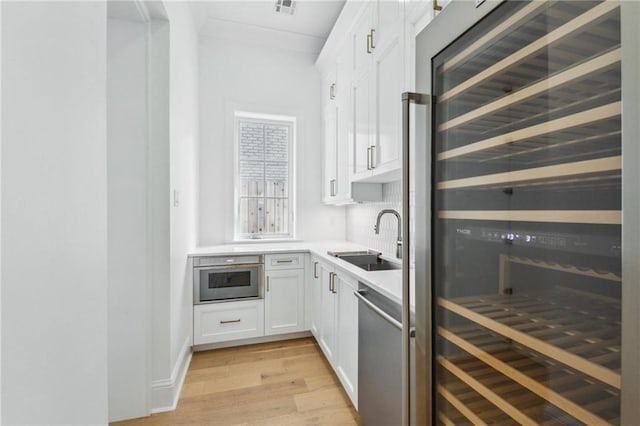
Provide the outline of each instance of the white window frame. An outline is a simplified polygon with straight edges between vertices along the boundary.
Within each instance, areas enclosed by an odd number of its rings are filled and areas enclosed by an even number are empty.
[[[296,213],[297,209],[296,196],[296,142],[297,136],[296,117],[290,116],[260,113],[239,111],[235,111],[233,115],[234,170],[234,215],[234,241],[248,241],[255,240],[259,241],[272,240],[291,240],[296,238]],[[254,122],[264,124],[270,124],[285,125],[289,126],[289,145],[288,174],[289,228],[289,233],[285,234],[246,234],[240,232],[240,192],[241,188],[240,177],[240,144],[239,123],[242,122]]]

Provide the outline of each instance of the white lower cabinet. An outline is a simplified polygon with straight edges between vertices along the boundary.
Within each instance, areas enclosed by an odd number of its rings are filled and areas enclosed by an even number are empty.
[[[263,300],[239,301],[198,305],[194,306],[194,345],[258,337],[264,335],[264,308]]]
[[[333,364],[336,354],[336,345],[337,341],[336,336],[336,300],[335,295],[332,290],[333,271],[325,265],[321,264],[320,268],[321,280],[321,292],[320,301],[321,305],[320,332],[320,336],[319,343],[329,361]]]
[[[309,306],[311,310],[310,321],[310,329],[317,341],[320,341],[321,320],[322,308],[321,300],[323,288],[321,284],[322,276],[321,265],[318,259],[312,256],[311,261],[311,277],[309,281],[311,287],[307,289],[312,297]]]
[[[302,331],[304,328],[304,269],[268,270],[266,274],[265,305],[265,335],[270,335]]]
[[[311,330],[323,352],[333,368],[354,405],[357,409],[358,335],[357,300],[354,293],[357,288],[357,281],[349,276],[341,273],[329,264],[314,256],[311,261],[313,275],[311,281],[312,303]]]
[[[265,276],[263,292],[264,299],[241,300],[198,305],[194,305],[193,338],[194,345],[201,345],[238,340],[305,331],[305,263],[306,255],[302,253],[265,254]]]
[[[356,296],[354,294],[358,285],[356,281],[348,277],[337,274],[334,279],[337,295],[337,358],[336,369],[338,376],[355,407],[358,408],[357,397],[358,367],[358,304]]]

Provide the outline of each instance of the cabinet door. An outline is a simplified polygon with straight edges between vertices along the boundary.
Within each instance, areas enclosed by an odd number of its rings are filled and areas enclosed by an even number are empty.
[[[325,202],[331,202],[337,196],[337,140],[338,135],[337,120],[337,105],[332,101],[325,107],[324,118],[324,157],[323,192],[324,196],[323,198]]]
[[[268,271],[266,279],[267,281],[265,295],[265,335],[270,335],[301,331],[304,329],[304,269],[293,269],[287,270]]]
[[[397,33],[401,30],[401,26],[403,15],[403,3],[397,0],[377,0],[375,4],[375,11],[373,19],[374,28],[373,43],[374,50],[384,47],[388,41],[395,37]]]
[[[350,141],[351,134],[350,127],[353,123],[353,109],[351,105],[351,88],[352,74],[351,49],[347,46],[340,55],[337,64],[337,94],[336,98],[337,108],[337,116],[336,177],[337,181],[335,185],[335,189],[337,193],[336,201],[345,201],[351,199],[351,190],[349,170],[349,157],[352,150]]]
[[[322,273],[320,263],[317,258],[313,257],[311,265],[311,279],[308,281],[311,283],[310,294],[312,298],[311,303],[311,314],[310,319],[311,321],[310,328],[317,341],[320,341],[321,337],[320,331],[321,329],[322,313],[322,291],[324,287],[322,285]]]
[[[338,310],[337,315],[337,373],[343,385],[355,407],[357,408],[358,359],[358,304],[357,299],[354,293],[357,287],[357,283],[349,278],[340,276],[336,276],[335,280],[336,284]]]
[[[402,132],[401,109],[401,99],[403,76],[403,56],[401,38],[398,36],[381,51],[376,56],[375,62],[376,82],[376,115],[374,161],[375,173],[384,172],[401,167],[401,148]]]
[[[336,315],[336,299],[335,294],[332,290],[332,269],[323,264],[319,265],[321,280],[321,310],[320,335],[319,344],[329,362],[333,364],[335,357],[336,335],[335,325]]]
[[[371,135],[371,72],[364,72],[353,83],[353,92],[352,96],[353,108],[353,134],[352,138],[353,144],[353,165],[352,170],[353,174],[352,179],[357,180],[370,175]]]
[[[352,41],[353,65],[353,69],[356,74],[358,74],[363,70],[370,68],[371,64],[371,57],[373,50],[371,46],[371,42],[368,38],[371,34],[373,27],[372,16],[373,12],[372,5],[367,5],[358,19],[351,34]]]

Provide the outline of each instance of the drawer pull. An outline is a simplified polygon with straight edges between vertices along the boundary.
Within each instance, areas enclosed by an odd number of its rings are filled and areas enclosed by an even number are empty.
[[[220,324],[222,324],[237,323],[241,322],[241,319],[237,319],[233,320],[220,320]]]
[[[279,264],[284,263],[292,263],[293,261],[293,259],[290,259],[286,260],[279,260],[275,261]]]

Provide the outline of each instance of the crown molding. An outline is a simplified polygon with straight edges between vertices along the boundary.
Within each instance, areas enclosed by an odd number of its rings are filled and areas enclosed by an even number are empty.
[[[280,30],[249,24],[209,17],[204,24],[200,33],[201,37],[219,39],[242,43],[287,50],[295,52],[311,54],[315,55],[319,54],[324,43],[324,39],[320,37],[288,31]]]

